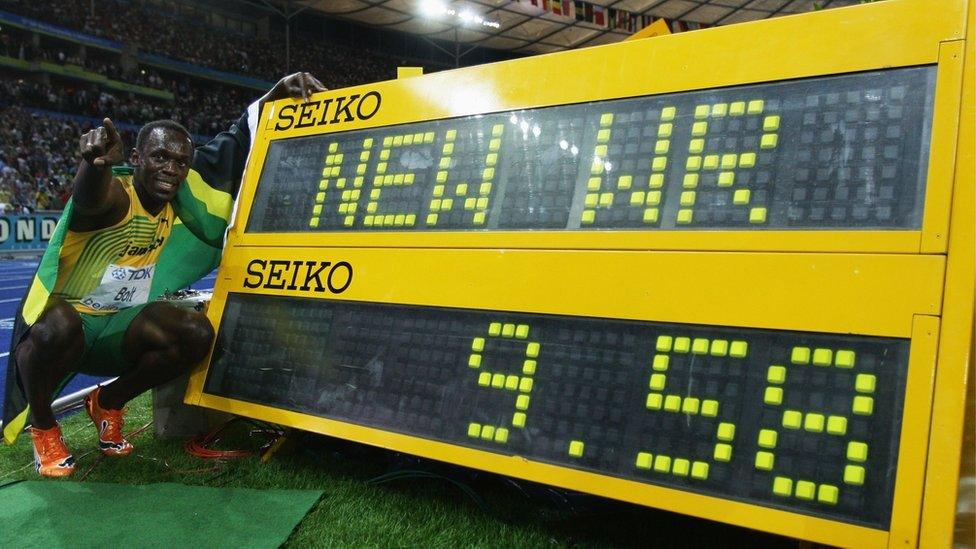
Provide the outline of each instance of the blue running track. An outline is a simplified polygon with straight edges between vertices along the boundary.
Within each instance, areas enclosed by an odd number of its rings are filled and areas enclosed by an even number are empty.
[[[7,374],[9,347],[12,335],[14,319],[21,300],[24,296],[37,268],[38,258],[29,260],[0,260],[0,386],[4,385]],[[104,379],[90,376],[79,375],[75,377],[62,394],[68,394],[93,385]],[[192,286],[192,289],[209,291],[213,289],[216,273],[212,272],[201,280]],[[0,390],[0,411],[2,411],[4,399],[4,392]]]

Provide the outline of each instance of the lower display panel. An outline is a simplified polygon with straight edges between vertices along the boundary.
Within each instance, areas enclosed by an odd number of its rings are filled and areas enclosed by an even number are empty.
[[[453,309],[244,294],[229,294],[203,392],[301,413],[671,488],[753,503],[888,530],[890,519],[909,352],[909,340],[459,309]]]

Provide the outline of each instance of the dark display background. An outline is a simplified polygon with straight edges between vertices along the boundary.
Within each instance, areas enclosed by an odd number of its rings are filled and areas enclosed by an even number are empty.
[[[912,67],[856,74],[507,112],[275,141],[269,147],[247,228],[248,232],[461,230],[668,229],[700,228],[831,229],[920,228],[924,198],[935,67]],[[707,168],[705,160],[732,156],[735,168]],[[761,112],[733,114],[735,105],[761,106]],[[755,153],[754,166],[742,167],[745,153]],[[702,167],[689,171],[688,158],[698,156]]]
[[[909,350],[908,340],[467,310],[362,303],[270,296],[231,294],[224,312],[204,392],[312,415],[639,481],[887,529],[890,519]],[[710,468],[704,480],[638,468],[636,460],[640,452],[706,462]],[[838,487],[838,501],[832,504],[773,494],[773,480],[780,476]],[[843,416],[848,422],[844,436],[784,428],[784,410]],[[666,375],[661,395],[701,398],[700,414],[647,409],[652,375]],[[795,347],[854,351],[854,368],[791,363]],[[670,352],[657,351],[661,335],[729,343],[725,356],[679,352],[676,339]],[[861,486],[844,483],[850,441],[866,443],[865,477]],[[519,389],[479,386],[479,377],[485,373],[516,377]],[[471,423],[507,428],[506,441],[471,436]],[[853,397],[867,394],[873,401],[873,414],[852,414]],[[766,472],[755,467],[757,450],[775,453],[775,469]],[[763,429],[779,433],[775,449],[762,449],[756,444]],[[786,382],[772,384],[767,377],[771,365],[785,366]],[[524,327],[513,336],[490,336],[491,325]],[[526,374],[523,370],[532,343],[538,344],[535,372]],[[512,425],[522,396],[530,397],[525,410],[523,429]],[[731,446],[731,459],[724,463],[713,458],[717,442]],[[764,403],[769,387],[783,388],[782,405]],[[876,387],[855,392],[857,376],[874,376]],[[736,426],[730,441],[716,440],[721,424]],[[717,402],[715,417],[704,416],[705,399]],[[654,369],[658,355],[668,356],[668,370]],[[584,444],[580,456],[571,455],[573,440]],[[746,356],[730,356],[743,342]],[[475,352],[475,338],[483,338],[483,351]],[[480,355],[480,366],[471,367],[472,354]],[[531,378],[531,391],[520,384]]]

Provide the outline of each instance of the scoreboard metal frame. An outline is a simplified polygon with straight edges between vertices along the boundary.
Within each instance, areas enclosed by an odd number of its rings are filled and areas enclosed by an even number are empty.
[[[325,297],[310,291],[250,287],[246,267],[253,259],[341,260],[355,266],[355,281],[330,300],[553,314],[569,316],[903,338],[911,341],[890,526],[887,530],[608,476],[213,395],[204,391],[210,358],[193,371],[186,402],[502,474],[816,542],[844,546],[947,546],[951,541],[974,303],[974,97],[973,1],[943,1],[937,10],[921,0],[890,1],[583,49],[326,92],[315,100],[378,92],[383,103],[370,118],[298,129],[276,130],[279,110],[295,103],[283,100],[266,106],[260,120],[208,315],[220,327],[230,294]],[[891,230],[495,231],[349,231],[265,233],[245,231],[269,147],[277,140],[498,112],[926,65],[936,67],[923,215],[919,228]],[[634,272],[655,272],[655,286],[650,289],[627,275]],[[596,292],[582,292],[598,271],[609,283]]]

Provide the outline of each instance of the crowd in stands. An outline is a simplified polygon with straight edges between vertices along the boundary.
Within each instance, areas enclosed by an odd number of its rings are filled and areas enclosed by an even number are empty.
[[[168,101],[55,75],[28,75],[0,67],[0,212],[61,208],[70,194],[72,177],[77,166],[77,141],[81,134],[91,128],[91,123],[45,114],[38,109],[138,125],[154,119],[167,118],[182,122],[192,133],[205,139],[226,128],[262,92],[214,83],[141,65],[121,67],[121,55],[90,47],[84,56],[76,45],[43,36],[39,41],[26,31],[0,27],[0,56],[84,67],[87,71],[122,82],[172,92],[176,101]],[[274,82],[284,74],[284,36],[264,40],[215,28],[127,0],[96,0],[92,2],[64,2],[60,0],[0,0],[1,10],[123,43],[123,47],[160,55],[197,65]],[[396,66],[404,63],[396,58],[292,36],[291,71],[306,70],[318,76],[327,87],[334,88],[393,78]],[[134,144],[134,137],[128,131],[122,135],[128,148]]]
[[[262,39],[217,29],[160,11],[158,6],[145,6],[137,2],[120,0],[95,0],[93,14],[90,2],[65,2],[58,0],[0,0],[0,9],[57,24],[64,27],[127,44],[134,44],[139,50],[202,66],[274,82],[284,74],[285,40],[283,35]],[[394,78],[397,66],[406,63],[393,57],[343,45],[327,43],[292,35],[290,73],[300,69],[318,75],[327,87],[336,88]]]

